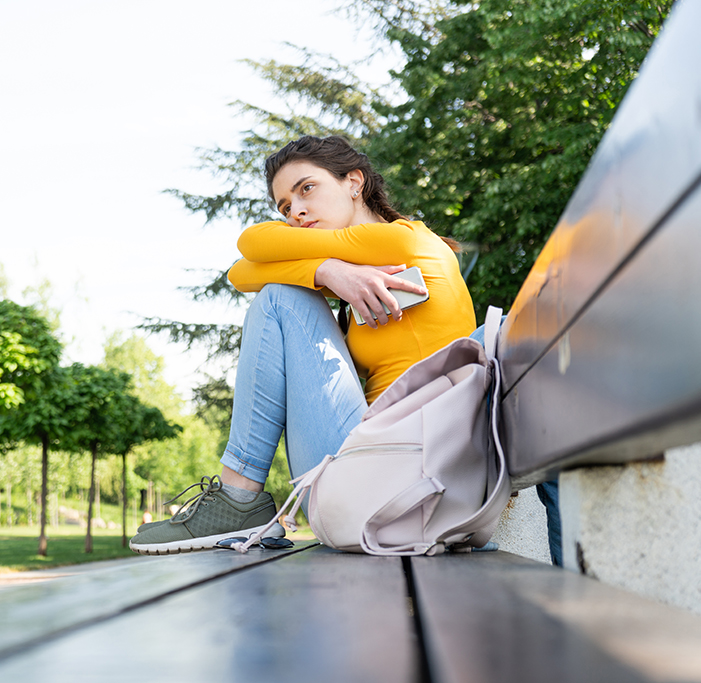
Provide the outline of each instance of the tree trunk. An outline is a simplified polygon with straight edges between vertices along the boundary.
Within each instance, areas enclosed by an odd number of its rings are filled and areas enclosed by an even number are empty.
[[[122,522],[123,531],[122,538],[122,547],[127,548],[127,534],[126,530],[127,518],[127,454],[123,453],[122,484],[123,509]]]
[[[12,497],[12,485],[11,480],[7,486],[7,494],[8,516],[8,526],[11,527],[13,526],[14,518],[13,512]]]
[[[101,493],[100,478],[101,477],[97,476],[95,482],[95,518],[101,518]]]
[[[97,443],[93,443],[91,451],[92,455],[91,476],[90,484],[88,508],[87,529],[85,545],[85,553],[93,553],[91,528],[92,520],[93,504],[95,493],[95,475],[98,447]]]
[[[39,544],[37,554],[44,557],[47,555],[47,540],[45,530],[46,531],[48,487],[48,464],[49,444],[48,435],[42,435],[42,477],[41,500],[40,529]]]

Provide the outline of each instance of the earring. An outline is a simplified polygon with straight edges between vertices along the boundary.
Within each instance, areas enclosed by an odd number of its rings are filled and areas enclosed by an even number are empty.
[[[352,196],[354,197],[352,198],[357,198],[359,193],[358,193],[357,189],[356,192],[355,190]]]

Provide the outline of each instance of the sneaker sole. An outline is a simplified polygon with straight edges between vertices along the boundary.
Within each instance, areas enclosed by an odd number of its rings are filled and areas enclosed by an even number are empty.
[[[212,549],[219,540],[235,537],[243,537],[250,538],[268,525],[261,525],[247,529],[203,537],[187,539],[165,543],[142,544],[130,542],[130,549],[136,553],[148,555],[167,555],[208,549]],[[266,534],[266,537],[285,537],[285,529],[277,522]]]

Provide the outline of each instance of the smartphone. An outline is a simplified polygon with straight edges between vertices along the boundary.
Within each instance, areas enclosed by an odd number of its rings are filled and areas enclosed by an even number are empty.
[[[390,286],[389,290],[396,299],[401,310],[405,310],[427,301],[429,297],[428,293],[423,295],[392,288]],[[422,286],[428,292],[421,271],[418,267],[414,266],[392,276],[394,277],[401,278]],[[350,306],[357,325],[362,325],[366,324],[359,312],[352,306]],[[391,314],[388,308],[383,302],[383,307],[388,316]],[[373,319],[378,319],[372,310]]]

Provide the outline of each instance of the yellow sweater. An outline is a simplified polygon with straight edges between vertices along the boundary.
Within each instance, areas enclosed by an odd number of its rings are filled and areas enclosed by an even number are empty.
[[[405,311],[400,322],[391,319],[387,325],[373,329],[366,325],[358,326],[351,315],[347,344],[360,375],[366,377],[366,396],[369,403],[376,399],[394,380],[413,364],[430,355],[455,339],[472,333],[476,326],[473,305],[454,253],[441,239],[421,222],[400,220],[389,223],[363,224],[337,230],[321,230],[291,227],[282,221],[267,222],[250,227],[243,232],[237,245],[243,257],[230,269],[228,277],[236,289],[243,292],[259,291],[267,283],[293,284],[313,289],[321,289],[314,284],[315,273],[320,264],[330,257],[356,264],[378,266],[406,264],[407,268],[417,265],[422,271],[430,297],[428,301]]]

